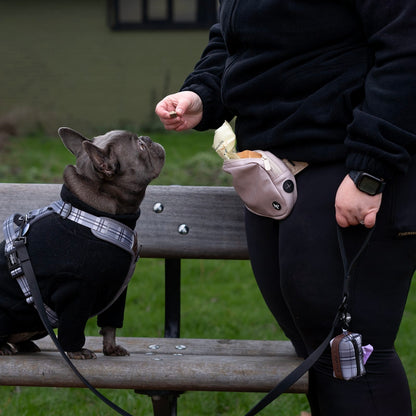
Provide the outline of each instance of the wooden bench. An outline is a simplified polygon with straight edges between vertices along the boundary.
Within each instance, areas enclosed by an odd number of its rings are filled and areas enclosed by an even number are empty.
[[[186,391],[267,392],[300,363],[289,341],[233,340],[209,339],[180,339],[180,299],[181,259],[193,258],[204,259],[248,259],[244,231],[244,207],[231,187],[150,186],[142,205],[142,214],[137,226],[140,241],[142,245],[141,257],[165,259],[165,338],[118,338],[119,342],[129,350],[131,355],[127,357],[108,357],[98,354],[98,360],[76,361],[76,365],[84,376],[97,388],[128,389],[152,396],[154,414],[160,416],[176,416],[178,395]],[[37,341],[42,353],[1,357],[0,385],[60,387],[85,387],[70,370],[58,353],[49,338]],[[0,221],[17,212],[24,214],[30,210],[44,206],[59,198],[60,185],[48,184],[0,184]],[[308,387],[306,374],[290,388],[289,392],[306,393]],[[102,349],[101,339],[97,337],[87,337],[86,347],[98,352]]]

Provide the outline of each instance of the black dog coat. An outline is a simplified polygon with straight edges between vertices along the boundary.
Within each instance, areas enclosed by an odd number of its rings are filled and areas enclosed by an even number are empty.
[[[87,320],[98,313],[97,324],[101,327],[108,326],[116,328],[122,327],[126,294],[126,289],[111,306],[107,308],[121,288],[129,271],[132,258],[127,251],[94,236],[89,228],[65,219],[54,213],[40,219],[32,224],[27,235],[27,248],[44,302],[58,315],[58,338],[65,351],[80,351],[85,342],[84,330]],[[18,283],[10,276],[6,258],[4,254],[5,242],[1,242],[0,250],[0,339],[6,340],[9,334],[45,330],[34,306],[27,303]],[[112,216],[89,207],[73,195],[64,185],[61,191],[62,200],[81,210],[100,217],[104,216],[118,221],[133,229],[140,214]]]

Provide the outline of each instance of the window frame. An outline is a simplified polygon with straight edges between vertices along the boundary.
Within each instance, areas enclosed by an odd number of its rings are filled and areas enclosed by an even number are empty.
[[[212,26],[217,20],[217,14],[218,0],[195,0],[197,8],[197,14],[196,21],[174,21],[174,0],[160,0],[166,3],[167,16],[166,19],[153,19],[149,18],[149,5],[152,0],[136,0],[141,1],[142,17],[142,21],[132,21],[124,22],[120,20],[120,9],[119,5],[121,0],[107,0],[107,25],[113,30],[173,30],[196,29],[206,29]]]

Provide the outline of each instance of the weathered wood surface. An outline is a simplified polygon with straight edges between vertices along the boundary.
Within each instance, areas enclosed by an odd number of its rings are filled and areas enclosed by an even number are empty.
[[[141,216],[137,224],[139,240],[143,247],[141,257],[174,258],[246,259],[248,258],[244,225],[244,209],[240,199],[231,187],[157,186],[149,186],[144,200],[141,207]],[[55,200],[59,199],[61,185],[51,184],[14,184],[0,183],[0,223],[10,215],[17,212],[23,214],[31,210],[42,207]],[[190,229],[187,234],[178,233],[179,227],[184,224]],[[163,205],[163,212],[155,213],[153,206],[158,203]]]
[[[301,360],[297,358],[289,342],[285,341],[262,341],[194,339],[142,338],[121,338],[117,341],[131,352],[129,357],[106,357],[99,353],[97,360],[73,361],[81,372],[96,388],[108,388],[146,390],[202,391],[266,392],[272,389],[283,377],[300,364]],[[0,385],[67,387],[84,387],[60,357],[49,339],[45,338],[36,342],[42,348],[42,352],[33,354],[21,354],[9,357],[0,357]],[[307,376],[305,375],[288,391],[298,393],[305,393],[307,389]],[[100,337],[87,337],[86,347],[99,352],[102,347]]]

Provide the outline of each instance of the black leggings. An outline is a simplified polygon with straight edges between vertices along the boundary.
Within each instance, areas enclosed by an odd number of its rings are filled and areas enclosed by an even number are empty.
[[[309,167],[297,177],[298,199],[292,214],[283,221],[276,221],[246,212],[246,227],[251,263],[259,287],[270,310],[300,356],[305,357],[315,349],[328,334],[342,296],[343,270],[337,239],[334,205],[336,191],[345,174],[344,167],[340,164]],[[363,334],[363,344],[373,344],[374,351],[366,365],[367,375],[356,380],[344,381],[333,378],[329,348],[310,371],[310,387],[308,396],[313,416],[411,416],[410,392],[404,370],[394,348],[394,343],[403,313],[412,276],[416,267],[416,237],[397,238],[395,218],[404,218],[396,210],[405,203],[397,200],[396,186],[390,185],[390,190],[384,191],[382,207],[377,217],[376,229],[370,243],[358,262],[351,280],[349,310],[352,316],[349,330]],[[366,228],[360,225],[342,230],[349,260],[356,253],[367,233]],[[416,200],[411,211],[408,206],[412,201],[406,200],[408,212],[416,212]],[[415,176],[409,192],[414,193]]]

